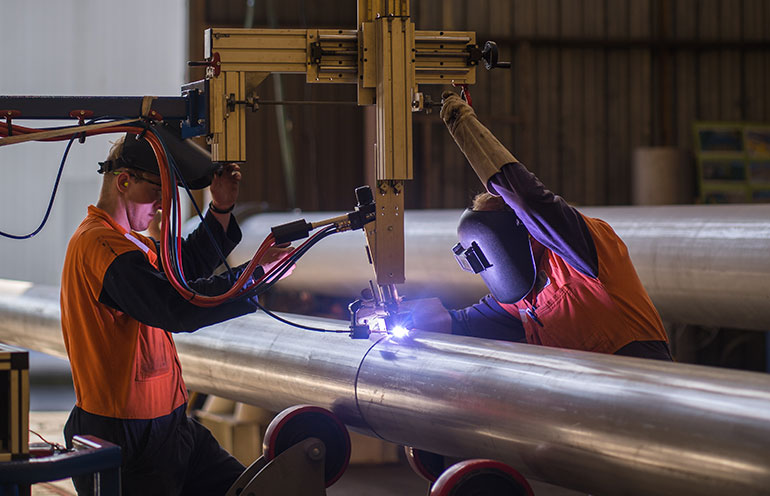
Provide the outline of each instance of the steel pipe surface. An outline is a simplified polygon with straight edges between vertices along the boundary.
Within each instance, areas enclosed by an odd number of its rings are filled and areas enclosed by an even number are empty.
[[[320,334],[288,327],[258,313],[206,328],[195,333],[175,336],[188,387],[276,410],[304,402],[332,409],[348,426],[386,440],[452,456],[493,458],[508,463],[528,476],[592,494],[667,495],[767,494],[770,483],[770,376],[763,374],[612,356],[431,333],[418,333],[407,339],[350,340],[346,335]],[[57,290],[0,284],[0,341],[62,356]],[[342,329],[347,323],[294,316],[301,323]]]
[[[770,217],[770,205],[700,205],[696,206],[610,207],[580,208],[584,214],[607,221],[625,242],[641,280],[664,321],[758,330],[770,330]],[[411,298],[438,296],[449,306],[457,308],[474,303],[487,292],[481,278],[461,271],[450,250],[457,241],[456,228],[461,210],[409,210],[405,215],[406,284],[399,286],[401,293]],[[305,291],[354,299],[374,276],[366,256],[364,235],[359,231],[335,235],[320,242],[302,259],[291,277],[278,284],[286,290]],[[302,217],[312,221],[336,215],[332,213],[307,213],[303,214],[257,214],[242,221],[244,239],[231,257],[238,263],[247,260],[272,227]]]

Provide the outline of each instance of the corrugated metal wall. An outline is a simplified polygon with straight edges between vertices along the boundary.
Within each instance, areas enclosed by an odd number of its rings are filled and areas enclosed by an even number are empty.
[[[296,174],[294,187],[297,199],[294,205],[289,202],[280,145],[275,107],[263,105],[257,113],[247,113],[247,128],[250,139],[247,143],[248,162],[243,168],[244,172],[240,198],[254,203],[259,209],[280,210],[295,207],[310,211],[350,209],[355,205],[354,188],[365,183],[363,162],[364,150],[363,126],[364,110],[354,105],[284,106],[285,124],[291,142]],[[356,18],[356,0],[332,1],[265,0],[254,4],[252,24],[255,28],[277,27],[286,28],[321,27],[342,27],[355,30]],[[249,17],[246,0],[213,1],[209,0],[191,0],[190,51],[192,59],[201,59],[203,52],[203,30],[211,26],[244,27]],[[283,100],[304,100],[356,102],[356,88],[352,85],[328,84],[306,84],[304,75],[281,75]],[[264,100],[275,100],[273,75],[259,86],[259,97]],[[202,79],[203,70],[190,70],[190,80]]]
[[[412,0],[412,17],[418,29],[455,29],[476,31],[478,41],[495,40],[501,49],[501,60],[512,60],[513,70],[478,71],[478,82],[471,90],[476,111],[502,141],[551,188],[572,203],[588,205],[628,204],[631,196],[631,156],[635,147],[668,145],[692,149],[692,123],[696,120],[770,120],[770,1],[759,0]],[[369,149],[363,145],[364,112],[353,107],[288,107],[295,150],[298,199],[296,206],[308,210],[350,208],[353,188],[364,180],[363,156]],[[413,208],[463,207],[481,187],[436,115],[415,115],[414,136],[415,180],[407,185],[407,206]],[[256,201],[268,201],[274,209],[287,208],[274,113],[264,109],[248,119],[253,138],[248,151],[251,155],[244,196]],[[282,27],[354,27],[356,1],[287,0],[256,2],[254,27],[269,27],[268,5],[273,5],[275,22]],[[242,26],[247,2],[200,2],[191,2],[200,14],[190,33],[209,25]],[[304,85],[302,77],[283,77],[285,98],[355,100],[355,89],[336,85]],[[264,82],[261,97],[270,99],[273,86]],[[443,89],[437,87],[424,87],[436,99]],[[195,40],[192,45],[199,56],[203,41]]]
[[[479,71],[479,81],[472,89],[476,110],[495,132],[547,185],[573,203],[595,205],[630,203],[631,154],[635,147],[668,145],[692,149],[692,123],[696,120],[770,120],[770,2],[759,0],[458,0],[450,2],[423,0],[412,3],[416,24],[421,29],[435,29],[441,26],[477,31],[478,40],[495,39],[505,57],[512,59],[514,71]],[[455,155],[448,149],[448,162],[454,166]],[[438,125],[432,134],[442,134]]]

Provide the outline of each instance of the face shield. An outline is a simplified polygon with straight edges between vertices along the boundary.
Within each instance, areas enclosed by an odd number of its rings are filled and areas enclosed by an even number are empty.
[[[460,242],[453,249],[457,261],[464,270],[479,274],[495,299],[501,303],[514,303],[519,301],[529,293],[534,285],[536,270],[528,232],[513,211],[479,211],[465,210],[460,219],[457,231]]]
[[[153,127],[153,131],[160,136],[161,141],[165,144],[168,153],[173,157],[175,164],[186,184],[192,189],[201,189],[206,187],[210,184],[212,175],[218,166],[212,163],[210,154],[205,150],[190,140],[183,140],[179,130],[172,126],[160,124]],[[135,134],[127,133],[121,155],[116,161],[100,162],[100,172],[106,172],[124,167],[133,168],[159,175],[159,168],[153,151],[149,143]]]

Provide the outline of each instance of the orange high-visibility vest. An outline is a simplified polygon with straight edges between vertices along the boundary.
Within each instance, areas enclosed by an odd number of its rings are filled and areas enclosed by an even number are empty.
[[[167,415],[187,401],[187,393],[182,377],[181,368],[171,333],[143,324],[124,313],[99,302],[104,276],[111,263],[120,255],[133,250],[141,250],[149,262],[157,269],[157,255],[153,241],[137,233],[128,232],[119,225],[104,211],[89,205],[88,215],[71,238],[65,258],[61,287],[61,318],[63,335],[72,370],[77,406],[90,413],[109,417],[127,419],[149,419]],[[125,287],[125,291],[141,291],[143,288]]]
[[[522,321],[528,343],[611,354],[633,341],[669,341],[658,313],[641,283],[629,257],[627,247],[606,222],[583,216],[594,242],[598,258],[598,278],[592,278],[575,269],[547,247],[537,263],[537,277],[534,290],[522,300],[514,304],[500,304],[505,310]]]

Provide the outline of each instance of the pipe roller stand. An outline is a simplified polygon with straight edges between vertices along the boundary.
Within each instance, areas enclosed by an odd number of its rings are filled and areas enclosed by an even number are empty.
[[[476,459],[464,460],[447,467],[449,461],[445,456],[414,448],[405,446],[405,454],[411,468],[420,476],[431,484],[429,496],[495,496],[499,495],[516,496],[534,496],[534,492],[528,482],[518,471],[503,463],[489,459]]]
[[[338,481],[348,466],[351,452],[351,441],[346,427],[333,413],[320,407],[308,405],[299,405],[287,409],[277,415],[268,426],[263,443],[263,455],[246,469],[227,492],[225,496],[326,496],[326,488]],[[463,461],[445,469],[444,456],[406,447],[407,460],[416,472],[431,483],[429,496],[495,496],[499,495],[532,496],[532,491],[526,480],[512,468],[495,460],[477,459]]]
[[[346,427],[329,411],[319,407],[308,405],[298,405],[284,410],[273,419],[266,430],[263,445],[263,455],[249,466],[229,489],[225,496],[325,496],[327,488],[339,479],[349,463],[351,449],[350,438]]]

